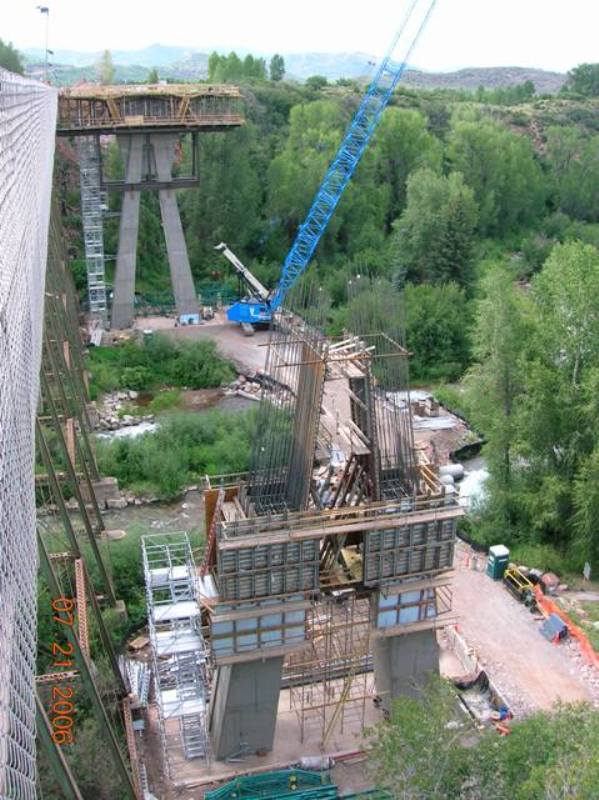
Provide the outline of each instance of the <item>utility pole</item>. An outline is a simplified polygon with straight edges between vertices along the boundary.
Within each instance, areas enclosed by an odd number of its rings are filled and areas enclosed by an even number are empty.
[[[44,6],[39,5],[36,7],[42,15],[45,15],[45,47],[44,51],[45,55],[45,78],[46,82],[49,82],[49,54],[50,52],[48,48],[49,26],[49,6]]]

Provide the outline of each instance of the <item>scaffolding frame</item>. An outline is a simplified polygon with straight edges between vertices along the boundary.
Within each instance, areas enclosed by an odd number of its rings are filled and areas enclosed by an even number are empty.
[[[78,136],[77,143],[80,171],[81,204],[85,251],[89,307],[90,315],[104,326],[107,318],[107,305],[103,232],[103,206],[106,206],[106,198],[101,189],[101,161],[97,136]]]
[[[290,708],[295,710],[300,727],[300,739],[303,744],[306,736],[318,735],[321,748],[325,748],[336,728],[343,734],[345,725],[358,723],[364,728],[367,702],[375,697],[372,653],[370,608],[368,598],[360,597],[354,591],[342,592],[322,596],[309,610],[307,621],[307,637],[311,647],[288,656],[284,670],[283,685],[289,685]]]
[[[207,713],[209,698],[209,683],[207,651],[201,629],[200,609],[197,600],[198,574],[187,533],[182,532],[167,534],[150,534],[142,537],[142,548],[150,640],[152,647],[154,682],[160,735],[166,769],[171,778],[177,757],[182,754],[185,760],[200,758],[207,762],[210,754],[207,730]]]

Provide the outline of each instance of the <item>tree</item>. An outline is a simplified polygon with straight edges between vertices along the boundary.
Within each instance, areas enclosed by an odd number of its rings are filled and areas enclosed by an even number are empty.
[[[472,188],[466,186],[461,173],[452,173],[447,177],[438,175],[428,168],[412,173],[408,181],[408,201],[406,209],[396,224],[392,248],[396,256],[397,264],[410,280],[418,282],[426,281],[434,283],[456,282],[462,286],[469,286],[472,281],[471,269],[478,213]]]
[[[416,380],[457,380],[462,374],[470,361],[470,348],[469,335],[471,314],[464,290],[454,283],[437,286],[427,284],[415,285],[408,283],[404,289],[406,341],[409,351],[413,354],[410,360],[410,374]]]
[[[599,134],[586,139],[578,127],[560,127],[554,126],[547,130],[547,152],[549,163],[551,164],[557,201],[561,210],[573,217],[592,222],[599,221]]]
[[[281,81],[285,74],[285,65],[284,58],[278,54],[274,54],[270,60],[269,69],[270,79],[275,82]]]
[[[369,733],[373,734],[373,742],[370,748],[370,756],[377,787],[389,791],[391,797],[403,800],[445,800],[450,797],[456,798],[460,796],[460,768],[465,760],[465,749],[459,745],[464,732],[461,724],[450,730],[447,725],[456,723],[457,698],[447,683],[438,678],[433,680],[413,697],[404,696],[394,701],[389,720],[380,723]]]
[[[579,388],[584,370],[599,365],[599,253],[595,247],[577,242],[568,242],[554,248],[542,271],[532,283],[538,315],[540,342],[548,363],[552,363],[574,388]]]
[[[371,151],[376,165],[376,178],[377,182],[388,186],[390,191],[389,205],[385,228],[390,231],[392,224],[404,210],[406,199],[406,186],[409,175],[416,169],[427,167],[435,171],[441,171],[442,149],[438,140],[428,131],[426,118],[418,111],[396,108],[387,108],[373,139]]]
[[[149,70],[147,81],[148,84],[156,84],[160,81],[159,74],[157,68],[154,67]]]
[[[17,49],[13,47],[12,43],[7,43],[0,39],[0,66],[11,72],[23,75],[24,73],[24,67],[21,55]]]
[[[326,77],[319,75],[315,75],[307,78],[305,83],[307,87],[318,91],[327,86],[328,85],[328,81]]]
[[[97,70],[98,70],[100,83],[104,85],[110,85],[114,83],[116,73],[111,54],[109,50],[105,50],[98,65]]]
[[[455,119],[449,138],[448,156],[453,169],[462,173],[467,184],[473,189],[479,210],[479,232],[484,235],[502,234],[519,225],[528,224],[540,215],[544,206],[546,191],[542,172],[529,139],[510,132],[500,124],[487,120]]]
[[[196,274],[205,274],[216,265],[222,267],[219,257],[214,253],[213,246],[215,242],[226,241],[235,252],[247,254],[260,232],[261,188],[256,169],[255,156],[257,146],[257,134],[255,126],[248,122],[243,127],[225,134],[204,134],[199,157],[199,171],[204,177],[200,187],[188,190],[180,197],[181,208],[192,268]],[[190,155],[187,148],[184,156],[189,161]]]
[[[563,88],[578,93],[588,97],[595,97],[599,96],[599,63],[584,63],[571,70],[568,74],[568,80]]]
[[[221,56],[214,50],[210,55],[208,59],[208,81],[215,81],[216,77],[216,73],[219,66],[221,62]]]
[[[530,334],[526,310],[526,298],[514,284],[512,278],[503,268],[499,266],[489,272],[482,283],[483,297],[478,301],[476,311],[473,354],[477,362],[465,378],[473,409],[473,420],[489,441],[484,450],[491,475],[489,483],[490,496],[486,517],[495,538],[511,537],[519,520],[514,486],[515,452],[519,434],[518,421],[518,402],[525,393],[524,345]]]
[[[225,82],[237,81],[243,76],[243,64],[241,60],[233,50],[225,59],[221,61],[222,79]]]
[[[277,258],[283,257],[310,206],[342,137],[348,121],[348,112],[333,100],[317,100],[293,107],[290,116],[289,134],[283,150],[272,160],[268,172],[268,192],[267,211],[270,216],[273,233],[269,241],[268,257]],[[328,225],[318,252],[320,257],[338,257],[340,252],[353,256],[368,248],[382,249],[384,242],[384,223],[387,212],[388,185],[376,183],[374,170],[375,164],[373,150],[368,150]]]

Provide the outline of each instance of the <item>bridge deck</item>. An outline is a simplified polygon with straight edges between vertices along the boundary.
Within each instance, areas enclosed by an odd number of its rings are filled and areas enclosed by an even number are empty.
[[[57,129],[58,135],[72,135],[164,130],[175,131],[210,131],[225,130],[242,125],[245,121],[239,111],[241,95],[238,87],[229,85],[185,84],[103,86],[93,83],[61,90],[59,97],[59,107]]]

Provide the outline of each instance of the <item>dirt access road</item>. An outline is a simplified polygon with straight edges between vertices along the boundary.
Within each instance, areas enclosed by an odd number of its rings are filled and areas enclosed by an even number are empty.
[[[599,672],[588,665],[574,640],[555,645],[547,641],[540,633],[540,622],[497,581],[493,581],[482,572],[474,571],[465,564],[467,556],[472,557],[473,553],[462,542],[456,547],[455,572],[453,587],[453,607],[458,619],[458,628],[469,646],[477,652],[480,662],[518,716],[539,709],[548,709],[559,700],[565,702],[588,701],[599,705]],[[484,568],[484,558],[478,555],[479,570]]]

